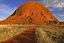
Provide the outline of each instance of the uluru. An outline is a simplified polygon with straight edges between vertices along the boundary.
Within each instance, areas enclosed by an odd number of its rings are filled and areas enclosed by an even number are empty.
[[[64,43],[64,30],[63,32],[64,28],[64,24],[63,26],[61,25],[59,25],[63,23],[62,21],[60,24],[60,20],[59,22],[52,13],[51,10],[50,12],[48,8],[44,6],[45,5],[41,3],[36,1],[37,2],[33,1],[28,1],[30,2],[26,2],[20,6],[15,10],[13,14],[12,14],[6,19],[2,21],[0,21],[0,43]],[[11,25],[8,25],[9,24]],[[27,25],[24,25],[25,24]]]
[[[27,2],[25,3],[16,9],[15,12],[6,19],[0,22],[0,24],[44,24],[42,23],[46,24],[53,23],[57,23],[58,21],[52,14],[49,10],[48,8],[44,7],[44,5],[38,2]]]

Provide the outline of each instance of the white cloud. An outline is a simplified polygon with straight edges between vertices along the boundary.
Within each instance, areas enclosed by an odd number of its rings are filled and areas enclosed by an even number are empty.
[[[56,7],[59,7],[60,8],[64,7],[64,2],[59,2],[61,3],[58,3]]]
[[[13,8],[10,6],[9,5],[0,3],[0,20],[2,20],[6,18],[13,13],[16,8],[16,7]]]
[[[2,21],[7,18],[2,18],[4,19],[0,19],[0,21]]]
[[[64,21],[64,14],[59,14],[59,15]]]
[[[44,3],[47,7],[55,7],[60,8],[64,7],[64,0],[44,0],[43,4]]]
[[[64,17],[64,14],[60,14],[58,15]]]

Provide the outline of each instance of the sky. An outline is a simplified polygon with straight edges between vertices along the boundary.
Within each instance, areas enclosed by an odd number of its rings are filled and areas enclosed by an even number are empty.
[[[53,16],[55,16],[59,21],[64,22],[64,0],[0,0],[0,20],[4,20],[5,19],[12,14],[13,14],[14,11],[21,5],[28,1],[36,1],[41,3],[45,5],[45,7],[46,7],[52,12]]]

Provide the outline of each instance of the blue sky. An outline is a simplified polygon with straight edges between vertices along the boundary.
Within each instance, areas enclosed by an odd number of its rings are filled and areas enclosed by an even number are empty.
[[[15,11],[19,6],[28,1],[35,1],[33,0],[0,0],[0,20],[4,20],[5,19]],[[49,9],[53,14],[59,21],[64,21],[64,0],[34,0],[40,2],[45,5],[45,6],[49,8]]]

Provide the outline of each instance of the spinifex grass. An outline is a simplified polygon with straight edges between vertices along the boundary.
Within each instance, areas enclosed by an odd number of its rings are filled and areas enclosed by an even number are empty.
[[[37,34],[35,34],[38,40],[36,41],[39,43],[64,43],[64,27],[63,26],[59,26],[58,24],[58,26],[54,25],[38,25],[40,26],[32,25],[0,25],[0,42],[5,41],[11,38],[16,36],[17,35],[18,35],[24,31],[28,29],[33,28],[35,27],[36,31],[34,32]]]
[[[36,32],[37,30],[37,33],[38,37],[37,35],[39,43],[64,43],[64,27],[59,26],[55,26],[51,25],[49,26],[42,26],[38,28],[37,28]]]

